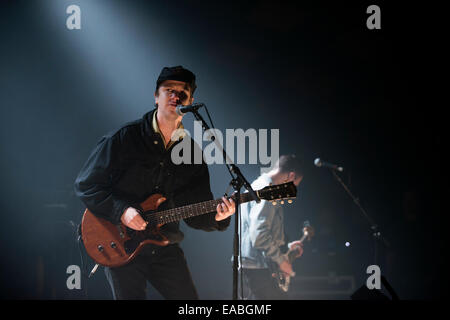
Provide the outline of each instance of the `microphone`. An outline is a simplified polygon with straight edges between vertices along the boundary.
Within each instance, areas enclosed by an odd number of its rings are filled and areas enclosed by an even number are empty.
[[[190,112],[195,112],[200,108],[204,106],[204,104],[200,103],[195,103],[197,104],[187,105],[188,106],[178,105],[176,108],[176,112],[177,114],[182,116],[187,113]]]
[[[314,164],[318,167],[326,167],[342,172],[343,170],[343,168],[334,164],[323,161],[320,158],[316,158],[314,162]]]

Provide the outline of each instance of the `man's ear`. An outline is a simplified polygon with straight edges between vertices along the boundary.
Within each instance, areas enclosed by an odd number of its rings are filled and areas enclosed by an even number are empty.
[[[155,104],[156,109],[158,107],[159,95],[159,93],[158,95],[156,91],[154,94]]]

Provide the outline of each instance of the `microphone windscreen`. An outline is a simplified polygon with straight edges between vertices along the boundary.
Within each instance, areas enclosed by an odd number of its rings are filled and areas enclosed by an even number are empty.
[[[181,110],[182,105],[181,107],[180,105],[176,107],[176,113],[181,116],[185,115],[184,114]]]
[[[314,161],[314,164],[318,167],[322,166],[322,160],[321,162],[320,158],[316,158]]]

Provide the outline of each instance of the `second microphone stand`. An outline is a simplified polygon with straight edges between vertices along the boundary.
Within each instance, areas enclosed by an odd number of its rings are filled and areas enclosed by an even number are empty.
[[[361,205],[358,198],[354,196],[346,185],[342,180],[337,174],[334,169],[330,169],[337,180],[343,187],[353,200],[353,202],[357,205],[364,216],[368,220],[374,241],[374,264],[379,266],[379,255],[380,243],[384,245],[385,248],[389,248],[390,244],[387,240],[381,233],[377,224],[373,220],[367,213]],[[390,284],[385,277],[381,274],[381,282],[385,287],[387,291],[391,294],[392,300],[399,300],[398,296]]]
[[[382,242],[387,249],[390,246],[387,240],[383,237],[377,225],[373,220],[367,213],[361,205],[358,198],[354,196],[347,186],[337,174],[334,169],[330,169],[332,173],[337,180],[343,187],[348,194],[349,194],[353,201],[358,207],[370,225],[371,232],[374,239],[374,263],[378,265],[379,257],[379,243]]]

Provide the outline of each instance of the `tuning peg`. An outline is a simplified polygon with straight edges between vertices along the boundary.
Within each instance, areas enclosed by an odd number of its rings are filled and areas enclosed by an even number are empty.
[[[279,202],[281,203],[279,204],[282,204],[283,206],[284,202],[283,200]]]
[[[277,203],[278,202],[274,201],[271,203],[275,206]]]
[[[290,204],[293,202],[290,198],[288,201],[289,205]]]

